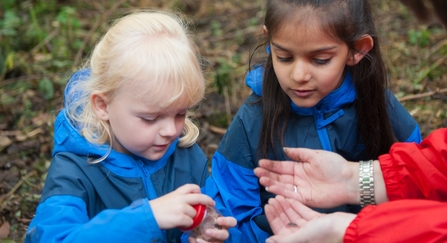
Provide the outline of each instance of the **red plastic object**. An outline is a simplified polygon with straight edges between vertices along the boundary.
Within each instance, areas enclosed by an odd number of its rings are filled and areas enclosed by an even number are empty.
[[[207,208],[206,205],[199,204],[197,205],[193,205],[193,206],[197,213],[193,219],[193,223],[191,226],[184,228],[179,228],[184,231],[191,230],[197,227],[202,221],[203,220],[206,213]]]

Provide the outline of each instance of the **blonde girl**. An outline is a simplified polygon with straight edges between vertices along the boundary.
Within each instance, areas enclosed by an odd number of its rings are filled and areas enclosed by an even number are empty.
[[[26,242],[184,242],[189,238],[176,228],[190,226],[196,213],[192,205],[199,204],[214,206],[214,201],[200,191],[209,177],[206,156],[195,142],[198,135],[198,129],[187,116],[188,110],[202,99],[205,87],[204,80],[194,47],[180,18],[175,15],[157,11],[141,11],[122,17],[112,26],[95,47],[86,66],[72,76],[66,88],[64,108],[57,116],[55,125],[53,158],[38,207],[26,235]],[[224,241],[228,236],[227,228],[236,224],[233,217],[221,217],[217,222],[222,228],[208,233],[218,241]]]

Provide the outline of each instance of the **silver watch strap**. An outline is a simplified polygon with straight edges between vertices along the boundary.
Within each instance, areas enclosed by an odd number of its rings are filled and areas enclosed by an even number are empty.
[[[360,164],[359,169],[359,176],[360,198],[360,203],[362,207],[367,206],[365,205],[375,204],[374,183],[373,172],[373,160],[368,160],[370,161],[360,161],[359,164]]]

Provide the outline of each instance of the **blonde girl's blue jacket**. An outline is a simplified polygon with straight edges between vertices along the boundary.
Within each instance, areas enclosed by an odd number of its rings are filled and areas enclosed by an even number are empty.
[[[106,160],[97,164],[91,164],[87,162],[88,157],[99,157],[105,154],[107,148],[93,145],[85,140],[69,120],[64,109],[58,114],[55,122],[54,145],[53,158],[48,173],[40,202],[37,208],[36,213],[27,230],[25,242],[40,242],[44,243],[61,242],[120,242],[179,242],[182,236],[182,242],[187,242],[187,236],[177,229],[161,230],[158,226],[148,200],[157,198],[170,192],[187,183],[194,183],[202,187],[209,178],[208,159],[197,144],[187,148],[177,147],[177,142],[172,144],[164,156],[159,161],[151,161],[112,150]],[[89,70],[82,70],[73,75],[70,82],[82,81],[89,74]],[[65,106],[70,105],[66,100]]]
[[[212,159],[212,176],[217,186],[218,196],[215,200],[230,211],[226,213],[234,216],[238,222],[237,229],[245,238],[243,242],[264,242],[269,235],[270,228],[263,212],[263,207],[273,194],[266,192],[264,187],[260,185],[253,171],[258,165],[256,154],[260,133],[262,117],[262,105],[256,102],[262,94],[262,68],[257,68],[250,72],[246,79],[246,83],[254,91],[239,109]],[[354,104],[356,97],[356,92],[350,75],[348,74],[340,87],[332,92],[314,107],[310,108],[300,108],[292,103],[292,110],[285,134],[285,145],[289,147],[303,147],[337,152],[350,161],[356,161],[368,159],[364,146],[358,139],[356,120],[357,120]],[[399,141],[420,142],[421,137],[418,125],[412,117],[402,106],[391,92],[387,91],[389,116],[396,136]],[[359,206],[346,205],[332,209],[316,209],[321,212],[347,211],[354,212],[359,211]],[[284,156],[276,158],[272,155],[268,155],[270,159],[285,160]]]

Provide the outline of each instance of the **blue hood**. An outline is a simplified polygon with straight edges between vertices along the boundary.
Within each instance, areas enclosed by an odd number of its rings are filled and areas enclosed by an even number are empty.
[[[341,86],[335,90],[334,90],[313,107],[309,108],[304,108],[296,106],[291,100],[291,106],[292,112],[302,115],[310,115],[315,114],[316,111],[325,112],[329,112],[336,111],[345,105],[353,102],[356,98],[356,91],[352,80],[352,76],[348,71]],[[262,96],[262,87],[264,68],[258,64],[254,69],[250,71],[246,77],[246,82],[247,86],[251,88],[254,93],[259,96]]]
[[[84,69],[75,73],[70,79],[66,86],[65,93],[65,97],[73,97],[69,99],[65,98],[64,103],[64,109],[57,115],[54,126],[55,131],[54,136],[53,156],[60,152],[70,152],[81,156],[85,156],[97,158],[104,156],[109,151],[109,144],[102,145],[98,145],[90,143],[81,135],[78,127],[72,123],[68,117],[67,112],[65,108],[70,106],[72,100],[76,98],[68,95],[71,88],[72,88],[79,82],[88,80],[90,73],[90,69]],[[129,161],[140,160],[150,167],[150,170],[155,171],[162,167],[166,164],[168,158],[172,155],[176,148],[178,142],[178,138],[168,149],[164,156],[160,160],[154,161],[150,161],[146,159],[118,152],[112,149],[109,155],[105,161],[119,167],[130,169],[134,167],[134,163],[129,163]]]

